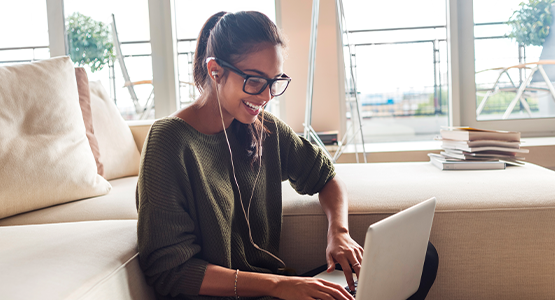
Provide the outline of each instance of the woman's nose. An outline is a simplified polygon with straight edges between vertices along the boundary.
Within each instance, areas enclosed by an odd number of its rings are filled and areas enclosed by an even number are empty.
[[[268,85],[259,95],[258,94],[259,98],[265,101],[268,101],[274,98],[275,97],[271,95],[270,89],[270,85]]]

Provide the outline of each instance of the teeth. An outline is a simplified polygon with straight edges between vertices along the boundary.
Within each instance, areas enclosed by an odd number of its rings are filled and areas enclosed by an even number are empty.
[[[249,102],[245,101],[242,102],[244,103],[248,106],[252,108],[254,110],[258,110],[261,106],[262,105],[258,106],[257,106]]]

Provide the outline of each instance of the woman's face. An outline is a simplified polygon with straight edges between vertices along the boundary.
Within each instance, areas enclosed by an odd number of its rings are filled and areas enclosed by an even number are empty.
[[[224,84],[219,88],[222,111],[225,117],[232,117],[245,124],[253,123],[262,109],[273,97],[270,93],[269,86],[264,89],[261,94],[255,95],[246,94],[243,90],[244,78],[229,69],[226,69],[227,77]],[[281,46],[268,46],[256,52],[251,53],[246,58],[233,65],[247,75],[254,75],[269,78],[275,78],[280,77],[283,73],[283,60]]]

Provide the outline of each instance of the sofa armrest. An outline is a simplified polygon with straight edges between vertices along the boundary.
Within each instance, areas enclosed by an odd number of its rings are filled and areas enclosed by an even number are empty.
[[[126,121],[126,122],[130,128],[131,131],[138,150],[141,154],[146,137],[152,125],[156,120],[139,120],[135,121]]]

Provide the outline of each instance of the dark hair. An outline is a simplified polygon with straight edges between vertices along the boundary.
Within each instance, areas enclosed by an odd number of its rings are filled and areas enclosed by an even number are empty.
[[[205,23],[198,36],[195,54],[193,75],[196,87],[202,93],[205,89],[210,88],[210,78],[208,74],[206,57],[215,57],[233,64],[239,62],[249,54],[260,50],[268,45],[285,47],[285,41],[278,27],[264,14],[254,11],[244,11],[236,13],[219,12],[210,17]],[[251,124],[243,124],[237,121],[232,125],[240,142],[244,144],[247,153],[253,163],[259,159],[261,155],[259,147],[262,142],[260,136],[261,131],[269,132],[261,123],[261,115]],[[223,79],[227,71],[224,69]]]

